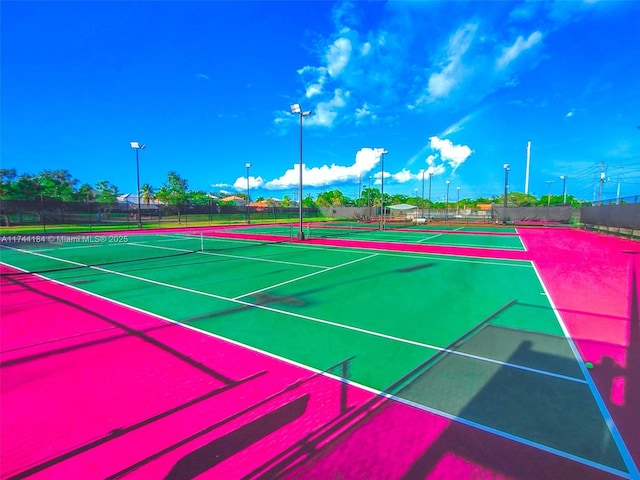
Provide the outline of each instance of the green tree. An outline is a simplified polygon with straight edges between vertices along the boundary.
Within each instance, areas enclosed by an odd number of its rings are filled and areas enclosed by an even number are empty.
[[[79,181],[73,178],[69,172],[63,168],[59,170],[45,170],[36,176],[42,187],[42,194],[47,197],[58,199],[65,201],[70,201],[74,199],[75,195],[75,187]]]
[[[200,190],[194,191],[188,191],[188,196],[193,204],[198,205],[207,205],[211,199],[209,195],[204,191]]]
[[[292,202],[289,196],[285,195],[283,198],[283,199],[280,204],[282,207],[287,208],[288,208],[292,206]]]
[[[74,195],[74,200],[81,201],[89,202],[94,200],[93,190],[90,185],[85,183],[80,186],[77,190]]]
[[[316,201],[318,205],[326,207],[331,206],[336,206],[345,205],[349,201],[340,190],[336,189],[319,194]]]
[[[17,176],[17,172],[15,168],[10,169],[0,169],[0,198],[5,199],[13,198],[12,197],[14,193],[14,182]]]
[[[312,208],[316,207],[316,202],[310,197],[312,196],[308,196],[304,198],[302,204],[303,208]]]
[[[118,191],[117,187],[107,180],[100,180],[102,181],[96,182],[95,186],[97,191],[96,200],[102,203],[115,203],[117,199]]]
[[[409,204],[415,204],[415,202],[406,195],[402,194],[396,194],[392,196],[391,195],[389,202],[385,201],[385,204],[389,204],[394,205],[406,203]]]
[[[181,214],[182,206],[186,204],[188,200],[188,184],[187,180],[182,178],[176,171],[170,171],[167,176],[167,180],[156,193],[156,198],[164,203],[177,206],[178,222],[181,223]]]
[[[43,190],[38,178],[28,174],[23,174],[13,183],[12,192],[13,198],[20,199],[35,199],[39,197],[43,194]]]
[[[364,205],[371,205],[371,206],[380,204],[380,190],[376,188],[363,188],[362,196],[364,200]]]
[[[145,202],[146,205],[148,206],[153,199],[154,201],[155,195],[155,190],[150,184],[146,183],[140,187],[140,192],[141,200]]]

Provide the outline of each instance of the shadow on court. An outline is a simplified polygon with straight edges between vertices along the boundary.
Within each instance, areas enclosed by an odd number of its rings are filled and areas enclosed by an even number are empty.
[[[627,345],[624,354],[620,356],[624,359],[619,361],[607,355],[603,355],[591,370],[592,377],[603,393],[604,400],[612,414],[625,438],[635,438],[640,430],[640,303],[638,275],[639,275],[637,263],[640,258],[638,252],[626,251],[629,256],[629,277]],[[634,458],[640,458],[640,442],[630,442],[628,446]]]
[[[516,478],[530,480],[545,478],[575,478],[608,479],[617,478],[611,471],[626,472],[626,467],[588,386],[579,378],[556,376],[515,368],[511,365],[534,365],[579,374],[573,355],[553,355],[548,352],[558,350],[557,337],[487,326],[470,341],[487,344],[500,340],[501,350],[512,349],[504,365],[484,362],[453,353],[442,353],[428,360],[387,390],[396,400],[375,398],[357,410],[340,436],[322,445],[306,445],[300,449],[298,457],[282,463],[267,473],[267,478],[402,478],[407,480],[429,478]],[[464,343],[457,347],[458,352],[473,351],[477,346]],[[376,453],[380,455],[374,465],[365,460]],[[441,412],[458,421],[452,421],[430,411]]]

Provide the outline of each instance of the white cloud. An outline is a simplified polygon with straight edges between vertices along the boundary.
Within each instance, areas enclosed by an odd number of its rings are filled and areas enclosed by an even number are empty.
[[[575,113],[575,109],[571,109],[565,116],[565,118],[569,118],[573,117]]]
[[[351,41],[347,38],[341,37],[334,41],[332,45],[329,48],[326,54],[327,68],[328,73],[333,77],[337,76],[344,70],[348,63],[351,56],[352,48]]]
[[[496,65],[499,69],[503,69],[520,56],[523,52],[532,48],[542,40],[542,33],[539,31],[535,31],[525,40],[522,36],[518,36],[515,42],[509,47],[504,48],[501,55],[496,61]]]
[[[463,62],[463,57],[467,52],[472,44],[478,27],[476,24],[468,24],[458,29],[450,38],[446,48],[447,56],[445,64],[440,71],[432,74],[429,78],[427,88],[427,96],[423,96],[420,100],[431,102],[446,96],[465,78],[467,71]]]
[[[461,119],[451,125],[444,130],[440,135],[441,137],[447,136],[460,131],[464,129],[464,124],[470,120],[478,112],[473,112],[468,114]]]
[[[296,71],[302,78],[306,88],[305,95],[306,98],[310,98],[317,95],[322,94],[324,86],[326,82],[327,73],[327,69],[323,67],[316,67],[306,66]]]
[[[429,140],[432,149],[438,152],[440,160],[448,165],[451,169],[452,174],[466,161],[472,153],[471,148],[466,145],[454,145],[449,139],[441,139],[436,136],[432,136]],[[433,167],[437,170],[438,169],[437,158],[431,155],[427,160],[428,167]]]
[[[338,111],[346,105],[346,101],[350,95],[349,91],[344,92],[340,89],[335,89],[333,98],[327,101],[318,103],[315,110],[312,111],[312,115],[304,122],[310,126],[320,126],[331,127],[338,114]]]
[[[355,181],[359,178],[363,179],[367,177],[380,161],[380,149],[364,148],[356,153],[354,163],[346,166],[333,164],[319,167],[307,168],[303,164],[303,184],[307,186],[318,187],[325,185],[336,184]],[[267,189],[274,190],[278,190],[292,188],[299,185],[299,164],[294,164],[292,168],[288,170],[280,177],[265,183],[262,186]],[[246,190],[246,177],[244,180]]]
[[[232,187],[239,191],[246,191],[247,187],[247,177],[238,177],[235,181]],[[262,177],[257,177],[249,176],[249,189],[259,188],[263,186],[265,182]]]
[[[358,122],[363,120],[367,118],[374,120],[378,117],[377,116],[374,112],[372,112],[368,104],[364,103],[361,108],[357,108],[356,111],[355,115]]]
[[[534,17],[542,7],[542,3],[536,0],[532,1],[526,1],[520,4],[516,4],[515,8],[511,11],[509,15],[509,19],[518,22],[520,21],[525,22],[529,21],[534,18]]]
[[[417,176],[412,174],[409,170],[403,168],[401,171],[393,174],[391,176],[395,182],[400,183],[405,183],[409,181],[414,180]]]

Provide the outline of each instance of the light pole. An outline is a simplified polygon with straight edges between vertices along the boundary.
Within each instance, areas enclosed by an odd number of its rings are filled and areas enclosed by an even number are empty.
[[[559,177],[562,181],[563,179],[563,204],[566,204],[566,181],[567,179],[565,175],[563,175]]]
[[[250,224],[250,212],[249,208],[250,200],[250,185],[249,176],[250,168],[252,167],[251,163],[246,163],[245,166],[247,170],[247,195],[246,210],[247,224]]]
[[[384,230],[384,213],[385,215],[384,206],[384,155],[390,153],[384,149],[380,149],[381,163],[381,174],[382,172],[381,179],[381,213],[380,230]]]
[[[449,199],[449,194],[450,180],[446,180],[446,197],[445,216],[445,221],[449,220],[448,219],[448,215]]]
[[[431,203],[431,195],[432,177],[431,172],[429,172],[429,178],[428,197],[428,218],[430,221]]]
[[[510,164],[504,164],[503,167],[505,171],[504,192],[504,198],[503,203],[505,211],[504,210],[503,217],[503,224],[506,224],[507,211],[506,211],[508,203],[508,177],[510,168]]]
[[[311,111],[302,111],[300,104],[292,104],[290,107],[291,113],[299,115],[300,129],[300,149],[299,172],[299,225],[298,240],[304,240],[303,223],[303,211],[302,207],[303,189],[303,158],[302,135],[302,127],[303,117],[311,115]]]
[[[371,217],[371,203],[370,199],[371,193],[371,182],[372,176],[369,176],[367,200],[369,221]]]
[[[510,165],[509,164],[505,164],[503,165],[505,172],[504,193],[504,198],[503,200],[504,208],[507,208],[508,202],[508,177],[510,169]]]
[[[137,214],[138,224],[138,228],[140,229],[142,228],[141,215],[141,207],[140,188],[140,184],[139,161],[139,150],[143,149],[147,146],[133,140],[130,144],[131,148],[135,149],[136,153],[136,160],[137,182],[137,188],[138,210]]]
[[[456,216],[459,217],[459,210],[460,192],[460,186],[457,186],[457,197],[456,212]]]
[[[422,184],[421,203],[421,216],[424,220],[424,181],[425,171],[423,168],[422,173]]]

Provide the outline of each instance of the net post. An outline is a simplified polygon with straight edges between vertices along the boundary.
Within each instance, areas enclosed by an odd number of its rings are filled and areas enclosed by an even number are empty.
[[[200,233],[200,247],[201,247],[200,251],[203,252],[204,252],[203,235],[201,231]]]

